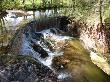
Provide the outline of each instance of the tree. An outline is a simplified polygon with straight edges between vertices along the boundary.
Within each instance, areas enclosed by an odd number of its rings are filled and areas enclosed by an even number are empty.
[[[46,7],[46,0],[42,0],[42,6],[45,7]]]
[[[35,1],[33,0],[32,5],[33,3],[33,9],[35,9]]]
[[[53,4],[52,0],[50,1],[52,5]]]
[[[25,0],[22,0],[22,4],[25,4]]]
[[[0,0],[0,11],[1,13],[3,9],[2,6],[2,2],[5,0]]]
[[[99,1],[99,9],[100,21],[100,27],[103,27],[102,18],[102,2],[104,1],[100,0]]]

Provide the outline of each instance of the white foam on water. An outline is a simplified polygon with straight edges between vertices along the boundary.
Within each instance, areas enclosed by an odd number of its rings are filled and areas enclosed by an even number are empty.
[[[48,47],[44,42],[40,42],[40,40],[38,41],[34,40],[34,42],[40,46],[47,52],[49,56],[45,58],[41,58],[39,53],[33,50],[33,49],[30,45],[30,43],[26,37],[24,33],[23,39],[23,43],[22,48],[21,50],[24,55],[30,54],[28,55],[32,54],[30,55],[37,59],[46,66],[53,70],[55,70],[50,66],[52,65],[52,61],[55,56],[63,55],[63,51],[60,51],[60,49],[63,45],[60,46],[55,43],[63,41],[61,42],[67,42],[65,41],[71,39],[71,37],[67,36],[63,36],[59,34],[58,35],[57,29],[56,31],[54,27],[53,29],[54,29],[56,33],[55,34],[50,31],[50,29],[44,30],[40,32],[37,33],[42,33],[44,37],[44,41],[48,41],[51,45],[53,48],[54,46],[54,51],[51,51]],[[61,73],[58,77],[58,79],[63,79],[67,77],[69,77],[69,75],[65,73]]]
[[[34,51],[30,45],[30,44],[26,37],[25,36],[24,34],[22,49],[22,53],[26,55],[27,54],[30,52],[33,54],[34,58],[36,58],[45,65],[50,67],[51,63],[52,65],[52,58],[53,60],[54,56],[63,55],[63,52],[57,50],[53,52],[48,48],[47,49],[46,45],[40,43],[40,41],[36,41],[37,45],[38,43],[48,54],[50,56],[44,59],[38,58],[38,55],[40,58],[40,54]],[[67,39],[70,39],[70,37],[66,36],[62,36],[56,33],[57,34],[53,34],[50,30],[51,29],[46,29],[48,30],[44,30],[38,33],[42,33],[44,37],[44,41],[45,40],[49,41],[50,40],[50,43],[53,47],[57,45],[55,44],[57,42],[64,41]],[[58,31],[54,28],[50,28],[56,31],[56,32]],[[51,41],[56,42],[54,43],[51,42]]]
[[[72,76],[67,73],[61,73],[60,75],[59,73],[58,79],[63,79],[69,77],[70,77]]]

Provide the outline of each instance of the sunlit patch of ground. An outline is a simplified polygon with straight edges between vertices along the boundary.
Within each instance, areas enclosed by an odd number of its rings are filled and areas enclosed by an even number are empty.
[[[61,65],[62,66],[67,69],[65,70],[68,71],[70,74],[71,72],[72,80],[73,81],[68,81],[71,82],[108,82],[110,81],[110,77],[106,74],[99,68],[95,65],[93,64],[89,56],[91,55],[86,51],[88,50],[85,50],[81,44],[82,43],[78,40],[73,40],[69,42],[67,47],[64,50],[64,55],[62,56],[56,57],[54,60],[54,62],[53,67],[55,63],[56,70],[59,70]],[[67,80],[63,81],[66,82],[68,82]]]

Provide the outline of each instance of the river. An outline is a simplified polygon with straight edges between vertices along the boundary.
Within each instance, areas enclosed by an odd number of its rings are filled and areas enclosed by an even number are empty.
[[[62,82],[108,82],[110,81],[110,77],[94,64],[93,64],[91,60],[89,51],[85,49],[82,45],[80,40],[76,38],[70,36],[62,30],[60,29],[60,25],[58,29],[58,25],[55,23],[53,26],[47,27],[39,31],[37,25],[40,24],[36,22],[39,20],[44,20],[50,17],[59,15],[60,13],[58,10],[57,13],[53,11],[55,10],[37,11],[27,11],[27,12],[15,10],[7,10],[8,13],[7,16],[3,17],[1,21],[1,34],[4,33],[8,34],[7,35],[6,38],[9,38],[5,40],[1,38],[1,46],[4,46],[8,44],[10,40],[14,36],[14,37],[11,43],[11,52],[22,55],[27,55],[31,56],[36,59],[44,65],[48,67],[52,70],[58,73],[58,79]],[[41,25],[46,24],[41,22],[40,21]],[[30,21],[32,21],[30,23],[26,24],[26,23]],[[16,32],[17,29],[21,29],[17,31]],[[49,20],[45,21],[48,22],[48,21]],[[20,27],[25,27],[23,28]]]

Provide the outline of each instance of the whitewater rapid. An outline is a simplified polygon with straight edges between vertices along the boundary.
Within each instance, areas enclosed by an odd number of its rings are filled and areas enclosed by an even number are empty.
[[[46,29],[40,32],[35,32],[41,35],[40,36],[43,38],[41,40],[41,38],[37,40],[32,38],[33,37],[27,38],[25,34],[23,36],[23,40],[22,47],[21,51],[23,55],[25,55],[29,54],[30,55],[31,53],[32,57],[33,57],[37,59],[46,66],[47,66],[52,69],[51,67],[53,58],[56,56],[63,55],[62,47],[63,49],[66,44],[67,40],[71,39],[71,37],[63,35],[61,30],[60,30],[57,28],[48,28],[50,29]],[[30,39],[36,44],[40,46],[48,53],[48,57],[44,58],[39,57],[41,56],[42,55],[37,52],[35,51],[34,50],[31,45],[30,40]],[[51,46],[52,48],[52,50],[48,48]],[[45,44],[48,42],[49,45]]]

